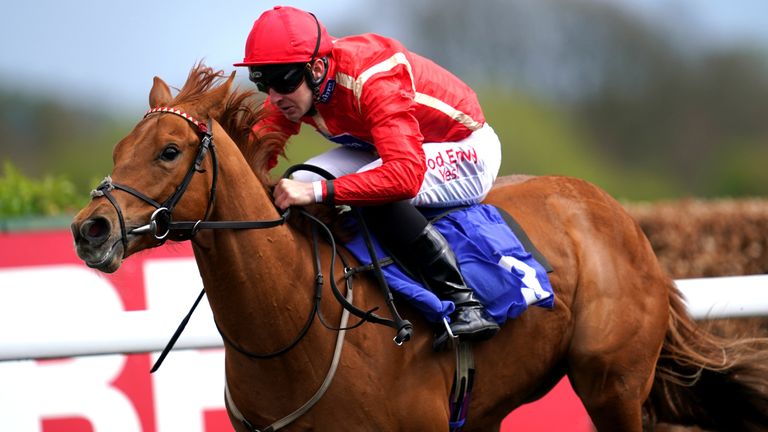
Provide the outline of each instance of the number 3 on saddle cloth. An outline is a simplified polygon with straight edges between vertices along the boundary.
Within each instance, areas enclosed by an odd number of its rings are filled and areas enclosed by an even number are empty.
[[[475,290],[476,297],[481,300],[494,320],[500,325],[508,319],[517,317],[531,304],[550,309],[554,306],[554,295],[547,273],[552,271],[545,258],[538,252],[514,219],[503,210],[490,205],[480,204],[451,210],[439,209],[442,215],[433,220],[432,225],[441,232],[453,249],[458,260],[460,269],[468,286]],[[439,323],[456,309],[452,302],[440,300],[437,296],[413,279],[396,264],[382,265],[384,277],[391,289],[397,296],[405,299],[432,323]],[[361,233],[345,245],[364,266],[372,263]],[[380,260],[387,255],[374,237],[374,246]],[[426,213],[437,209],[421,209]]]

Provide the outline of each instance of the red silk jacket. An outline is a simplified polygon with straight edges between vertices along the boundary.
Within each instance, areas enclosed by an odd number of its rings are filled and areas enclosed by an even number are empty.
[[[329,60],[329,72],[320,87],[320,96],[313,114],[304,116],[299,123],[288,120],[266,100],[264,106],[272,112],[253,127],[255,133],[278,130],[289,135],[298,134],[302,123],[308,123],[328,139],[342,145],[376,152],[383,162],[380,167],[361,173],[345,175],[333,181],[331,197],[326,181],[323,185],[323,198],[339,204],[372,205],[412,198],[420,189],[426,168],[422,142],[448,142],[461,140],[484,125],[485,119],[476,95],[471,88],[455,76],[430,60],[408,51],[396,40],[373,34],[366,34],[336,39]]]

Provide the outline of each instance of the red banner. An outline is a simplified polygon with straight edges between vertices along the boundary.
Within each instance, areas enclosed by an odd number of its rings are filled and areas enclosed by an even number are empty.
[[[197,432],[232,431],[224,407],[223,388],[224,382],[223,349],[173,351],[157,374],[149,375],[149,369],[157,354],[102,355],[50,360],[28,360],[0,362],[0,429],[21,432],[80,432],[103,431],[150,432]],[[199,284],[190,246],[186,244],[174,244],[136,255],[125,262],[119,271],[112,275],[103,275],[85,267],[75,255],[70,234],[65,230],[41,232],[0,234],[0,324],[4,333],[13,335],[14,327],[24,326],[24,331],[47,332],[62,325],[71,317],[86,319],[93,317],[93,325],[98,326],[97,318],[120,317],[133,311],[164,310],[167,304],[181,304],[182,310],[194,300],[195,283]],[[588,417],[565,379],[541,401],[521,407],[505,419],[501,431],[591,431],[592,427]],[[162,275],[169,272],[190,274],[192,290],[183,295],[163,281]],[[169,338],[173,329],[157,329]],[[3,341],[14,338],[0,339],[0,350],[4,350]]]

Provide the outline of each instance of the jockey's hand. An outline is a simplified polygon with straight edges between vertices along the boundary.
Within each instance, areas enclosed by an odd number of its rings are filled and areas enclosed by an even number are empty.
[[[274,189],[273,194],[275,205],[279,208],[283,210],[293,205],[300,206],[315,203],[315,197],[312,183],[302,182],[284,178],[279,180]]]

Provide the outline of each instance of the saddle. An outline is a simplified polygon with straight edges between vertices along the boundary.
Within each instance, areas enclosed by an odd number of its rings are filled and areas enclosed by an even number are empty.
[[[505,211],[494,206],[483,204],[441,210],[439,214],[433,209],[423,209],[424,214],[446,239],[454,250],[467,285],[473,288],[477,297],[481,300],[494,320],[501,325],[507,320],[518,316],[532,304],[551,309],[554,304],[554,294],[547,274],[553,270],[547,260],[533,244],[517,221]],[[439,299],[403,266],[398,264],[398,258],[385,251],[376,239],[372,238],[373,248],[385,280],[396,297],[403,299],[420,311],[429,322],[440,325],[453,310],[453,303]],[[361,270],[371,270],[374,266],[363,232],[358,234],[344,244],[361,264]]]

